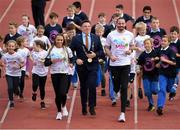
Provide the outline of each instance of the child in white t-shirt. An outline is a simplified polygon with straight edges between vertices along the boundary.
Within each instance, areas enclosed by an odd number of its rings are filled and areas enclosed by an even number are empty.
[[[44,100],[45,96],[45,87],[48,71],[48,67],[45,67],[44,64],[44,60],[47,55],[47,51],[46,51],[43,49],[44,45],[42,41],[40,40],[38,40],[34,41],[33,47],[33,51],[31,53],[31,57],[33,62],[32,75],[32,90],[33,88],[32,96],[32,100],[36,102],[37,90],[39,86],[40,93],[41,103],[40,102],[41,109],[45,109],[46,108]]]
[[[147,26],[144,22],[140,22],[136,24],[135,27],[136,31],[138,35],[136,36],[134,42],[135,40],[135,45],[134,50],[136,51],[135,56],[136,59],[138,59],[139,55],[145,50],[144,45],[144,40],[150,38],[150,36],[148,35],[146,35]],[[136,65],[137,81],[137,86],[139,87],[138,90],[138,95],[141,100],[143,98],[142,89],[142,73],[140,69],[139,65]]]
[[[33,40],[35,41],[36,40],[41,40],[44,44],[44,49],[47,50],[50,48],[51,48],[51,44],[47,36],[44,35],[45,30],[43,26],[41,25],[40,24],[37,28],[37,36],[35,36]]]
[[[17,38],[17,42],[18,48],[17,52],[23,59],[25,64],[21,69],[21,76],[19,84],[19,88],[20,92],[19,95],[20,99],[23,99],[23,94],[25,83],[26,66],[28,64],[26,64],[28,59],[30,55],[30,53],[29,49],[26,48],[27,42],[28,44],[28,39],[25,37],[23,36],[21,36]]]
[[[21,69],[24,65],[24,62],[22,57],[15,51],[16,49],[16,41],[12,40],[9,40],[7,43],[7,53],[4,54],[2,58],[3,64],[4,68],[5,66],[5,71],[6,77],[8,88],[8,93],[10,104],[9,108],[14,108],[13,92],[14,93],[16,93],[14,94],[19,95],[18,84],[19,86],[19,79],[21,75]]]
[[[34,25],[33,25],[29,23],[30,19],[29,21],[29,16],[25,14],[23,14],[22,17],[22,24],[18,27],[17,32],[21,35],[27,38],[28,42],[27,41],[28,45],[27,43],[26,47],[30,47],[31,48],[33,43],[33,39],[35,36],[37,32],[37,31]]]

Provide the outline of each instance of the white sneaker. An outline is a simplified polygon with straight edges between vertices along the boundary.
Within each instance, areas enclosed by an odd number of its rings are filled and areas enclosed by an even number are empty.
[[[68,112],[66,106],[62,107],[62,116],[68,116]]]
[[[122,111],[118,119],[119,122],[125,122],[125,113],[123,112]]]
[[[56,118],[56,120],[62,120],[62,116],[61,112],[58,112]]]
[[[116,100],[120,99],[120,92],[116,93],[114,95]]]
[[[67,99],[71,99],[71,95],[70,97],[67,93]]]
[[[78,82],[74,83],[72,83],[72,86],[76,89],[78,86]]]

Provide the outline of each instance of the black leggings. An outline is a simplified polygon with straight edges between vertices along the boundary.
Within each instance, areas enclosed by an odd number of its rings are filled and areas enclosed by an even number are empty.
[[[6,79],[8,87],[8,92],[9,100],[12,101],[13,101],[13,94],[14,92],[17,96],[19,93],[18,87],[19,81],[19,77],[6,75]]]
[[[102,89],[105,89],[106,84],[105,73],[105,63],[100,63],[101,71],[102,78],[101,81],[101,85]]]
[[[67,75],[68,77],[68,82],[67,89],[66,93],[68,94],[70,86],[71,86],[71,81],[72,75]]]
[[[61,112],[61,107],[64,107],[66,103],[67,96],[66,96],[68,84],[68,76],[67,74],[63,74],[57,73],[59,74],[51,74],[51,77],[53,86],[55,93],[55,101],[58,112]]]
[[[20,94],[23,94],[25,83],[25,71],[23,69],[21,72],[21,76],[19,84],[20,90]]]
[[[47,76],[44,76],[42,77],[36,74],[32,74],[32,84],[33,82],[32,86],[33,92],[36,92],[38,88],[39,85],[40,92],[40,96],[41,100],[44,100],[45,96],[45,87]]]
[[[113,81],[114,86],[114,90],[116,93],[120,91],[121,99],[121,112],[125,112],[127,97],[128,80],[129,76],[128,77],[130,70],[130,66],[128,65],[126,66],[111,66],[112,81]]]

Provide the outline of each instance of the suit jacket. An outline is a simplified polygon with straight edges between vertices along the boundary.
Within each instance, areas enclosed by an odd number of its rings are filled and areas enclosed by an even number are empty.
[[[99,65],[98,59],[104,57],[105,55],[103,51],[103,50],[100,39],[99,37],[91,33],[90,32],[91,42],[91,46],[89,51],[92,51],[96,53],[96,57],[92,59],[92,62],[90,63],[86,60],[88,59],[86,55],[87,49],[83,42],[82,34],[83,33],[79,34],[74,37],[73,37],[70,47],[73,52],[76,51],[76,59],[80,59],[83,60],[83,65],[78,65],[76,66],[80,68],[86,66],[88,70],[97,70],[98,68],[98,63]]]

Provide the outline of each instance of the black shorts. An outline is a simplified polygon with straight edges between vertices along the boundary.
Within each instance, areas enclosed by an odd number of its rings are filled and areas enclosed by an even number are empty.
[[[129,80],[128,81],[129,83],[133,83],[134,81],[135,73],[130,73],[129,76]]]

